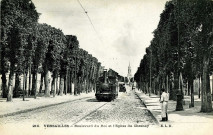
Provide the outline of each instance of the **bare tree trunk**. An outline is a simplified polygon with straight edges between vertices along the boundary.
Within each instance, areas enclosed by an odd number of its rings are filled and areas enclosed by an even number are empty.
[[[59,91],[59,95],[62,96],[63,95],[64,85],[64,75],[60,75],[60,80]]]
[[[96,85],[97,85],[95,81],[94,86],[94,91],[96,94]],[[118,85],[118,87],[119,87],[119,86]]]
[[[163,76],[162,87],[160,87],[166,89],[166,81],[165,76]]]
[[[168,74],[166,77],[166,92],[169,92],[169,87],[168,89],[169,85],[168,82],[169,84],[168,79]]]
[[[28,96],[27,83],[27,81],[28,71],[27,73],[26,71],[25,76],[25,91],[27,98]]]
[[[156,79],[156,95],[158,95],[159,91],[159,74]]]
[[[23,75],[23,91],[22,89],[23,97],[23,101],[25,101],[25,83],[26,77],[25,70],[24,68]]]
[[[155,90],[155,85],[156,79],[154,79],[153,82],[152,88],[153,90],[153,94],[155,94],[156,88]]]
[[[191,90],[191,107],[194,107],[194,89],[193,84],[194,86],[193,82],[194,82],[192,78],[190,78],[189,82],[189,86]]]
[[[169,89],[169,93],[171,93],[173,89],[173,81],[171,79]],[[172,100],[171,96],[169,96],[169,100]]]
[[[142,90],[144,94],[145,92],[145,85],[143,81],[142,86]]]
[[[149,93],[149,83],[147,81],[146,86],[146,93],[150,94]]]
[[[32,84],[32,95],[34,95],[35,100],[37,97],[37,73],[33,73]]]
[[[156,77],[155,81],[156,79],[155,84],[155,94],[158,95],[158,79]]]
[[[2,97],[5,98],[7,97],[7,83],[6,74],[3,70],[1,73],[2,75],[1,80],[2,78],[2,93],[3,93]]]
[[[40,94],[42,91],[44,78],[44,73],[41,73],[40,85],[39,92]]]
[[[37,78],[38,80],[37,76],[37,72],[35,78],[36,82],[35,80],[36,84],[35,82],[35,90],[34,88],[35,92],[34,98],[37,98]]]
[[[177,70],[175,74],[174,72],[174,87],[171,92],[170,95],[171,95],[171,99],[175,101],[177,100],[177,96],[176,95],[179,88],[179,76]]]
[[[58,83],[58,72],[56,75],[56,94],[57,96],[59,92]]]
[[[212,102],[213,100],[213,74],[212,76]]]
[[[77,93],[77,60],[75,56],[75,64],[74,77],[74,95],[78,94]]]
[[[31,95],[32,95],[31,86],[31,64],[29,64],[29,85],[28,94]]]
[[[15,87],[13,91],[13,97],[19,97],[20,95],[20,89],[21,91],[20,84],[20,75],[21,74],[17,73],[15,75]]]
[[[171,82],[168,78],[168,93],[170,93],[170,91],[172,84],[171,86]]]
[[[91,93],[93,89],[93,85],[91,80],[90,85],[90,91]]]
[[[13,93],[13,85],[14,71],[14,65],[15,64],[11,63],[10,73],[9,75],[8,88],[8,92],[7,99],[8,103],[10,101],[12,101]]]
[[[190,96],[190,93],[191,89],[190,91],[191,88],[189,84],[189,80],[188,83],[188,96]]]
[[[55,84],[56,76],[56,72],[54,70],[53,75],[53,77],[51,86],[51,90],[53,94],[53,96],[54,98],[56,94],[55,89]]]
[[[143,92],[143,82],[141,80],[141,87],[140,85],[141,89],[141,92]]]
[[[78,94],[80,95],[82,89],[80,88],[82,88],[82,84],[80,79],[79,80],[79,81],[78,92],[79,90]]]
[[[181,89],[182,99],[184,99],[184,95],[183,84],[183,77],[181,71],[180,73],[180,80],[179,78],[180,85],[179,83],[180,87],[179,88]]]
[[[201,104],[201,112],[211,112],[212,110],[212,103],[210,85],[209,69],[209,58],[205,55],[207,54],[204,54],[203,63],[202,81],[202,89]]]
[[[87,74],[86,81],[86,93],[88,93],[88,76]]]
[[[71,95],[71,83],[72,85],[71,80],[71,70],[69,70],[68,77],[69,78],[68,81],[69,86],[68,84],[69,88],[69,92]]]
[[[64,78],[64,92],[66,96],[67,93],[67,75],[65,75]]]
[[[77,95],[77,81],[75,77],[74,82],[74,95]]]
[[[31,95],[34,95],[34,98],[36,98],[36,94],[37,82],[37,74],[38,73],[34,72],[32,74],[32,90]]]
[[[69,69],[68,71],[67,69],[67,93],[70,93],[70,82],[69,84],[70,80]]]
[[[73,80],[72,75],[72,69],[70,72],[70,88],[71,86],[70,91],[71,96],[73,93],[72,84]]]
[[[161,82],[159,78],[158,85],[158,93],[160,97],[161,87]]]
[[[45,89],[45,95],[46,97],[50,97],[50,87],[49,89],[50,81],[49,74],[50,74],[48,70],[47,65],[45,65],[45,71],[44,69],[45,77],[44,75]]]
[[[2,97],[4,98],[8,97],[7,96],[8,91],[7,86],[6,72],[7,72],[5,65],[6,61],[5,60],[6,50],[5,52],[5,47],[2,43],[1,46],[2,44],[1,48],[1,52],[0,59],[1,59],[0,64],[1,68],[1,72],[2,78],[1,76],[2,82]]]
[[[68,88],[68,72],[69,74],[68,69],[66,69],[66,73],[64,77],[64,88],[65,96],[67,94]]]
[[[198,97],[200,99],[201,88],[200,79],[200,75],[199,78],[199,83],[197,84],[199,84]]]
[[[77,93],[79,96],[79,91],[80,87],[79,76],[77,79],[76,89],[77,87]]]

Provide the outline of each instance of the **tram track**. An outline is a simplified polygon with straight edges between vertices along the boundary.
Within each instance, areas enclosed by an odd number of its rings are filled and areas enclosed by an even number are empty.
[[[91,115],[104,106],[110,102],[106,102],[106,103],[97,108],[86,115],[85,115],[80,119],[76,122],[71,125],[73,126],[80,122],[86,118]]]
[[[0,119],[2,123],[8,124],[16,122],[21,123],[31,121],[34,123],[46,124],[57,123],[62,123],[72,125],[74,125],[80,122],[89,116],[94,113],[99,109],[106,105],[106,104],[110,102],[99,102],[94,98],[88,97],[84,97],[84,98],[73,100],[69,102],[52,105],[48,107],[43,107],[38,109],[34,109],[30,111],[20,113],[12,116],[4,117]]]
[[[84,125],[101,124],[114,123],[118,124],[122,124],[127,123],[125,124],[133,123],[131,124],[140,123],[149,123],[154,124],[153,118],[147,110],[147,109],[143,107],[139,98],[133,91],[126,93],[120,93],[120,95],[115,101],[109,102],[99,102],[96,98],[92,97],[86,97],[74,100],[67,103],[61,103],[58,105],[54,105],[37,109],[16,115],[11,116],[0,119],[0,124],[8,125],[9,126],[15,124],[20,124],[37,125],[41,126],[46,125],[61,125],[59,124],[68,125],[72,127]]]
[[[74,103],[78,101],[91,98],[92,97],[85,97],[83,98],[77,99],[61,102],[59,103],[46,105],[33,108],[23,110],[19,111],[6,114],[0,115],[0,119],[1,118],[12,116],[17,115],[24,113],[27,113],[35,110],[39,110],[45,108],[51,107],[63,104],[70,103]]]

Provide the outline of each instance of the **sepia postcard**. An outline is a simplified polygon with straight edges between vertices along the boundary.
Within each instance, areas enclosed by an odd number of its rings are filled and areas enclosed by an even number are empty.
[[[0,79],[0,135],[87,135],[91,134],[100,135],[161,135],[173,134],[184,135],[210,135],[213,124],[213,111],[212,107],[213,95],[213,0],[208,0],[1,0],[1,14]]]

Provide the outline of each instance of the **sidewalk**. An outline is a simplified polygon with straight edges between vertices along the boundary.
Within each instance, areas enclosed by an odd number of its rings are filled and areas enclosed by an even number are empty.
[[[136,90],[135,90],[136,94],[141,98],[143,102],[146,106],[152,113],[154,116],[158,121],[161,127],[162,126],[182,127],[186,126],[186,128],[188,127],[192,127],[196,128],[197,127],[201,128],[201,123],[203,127],[204,126],[212,126],[213,122],[213,112],[209,113],[202,113],[200,112],[201,106],[201,98],[200,100],[196,94],[195,98],[195,103],[194,101],[195,107],[189,108],[190,100],[190,96],[186,96],[184,97],[185,105],[183,105],[184,111],[175,111],[176,107],[176,101],[169,100],[168,105],[168,117],[169,121],[165,122],[160,122],[161,118],[161,110],[159,100],[159,95],[151,95],[150,98],[148,94],[145,94],[140,91]]]
[[[95,97],[95,93],[91,92],[87,94],[85,93],[81,93],[80,95],[76,96],[68,94],[67,95],[52,97],[37,97],[35,100],[33,97],[27,98],[26,97],[24,102],[22,98],[13,98],[13,100],[12,102],[8,102],[7,103],[6,98],[0,98],[0,118],[3,117],[21,113],[31,111],[37,109],[46,107],[51,106],[58,105],[56,104],[61,104],[69,102],[72,102],[76,100],[80,100],[85,98],[94,97]]]

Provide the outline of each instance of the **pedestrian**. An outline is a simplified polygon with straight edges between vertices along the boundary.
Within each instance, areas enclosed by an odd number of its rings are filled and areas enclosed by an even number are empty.
[[[167,111],[168,107],[169,93],[167,93],[166,94],[165,89],[161,89],[162,94],[161,95],[160,99],[161,109],[161,114],[162,120],[160,121],[168,121],[168,115]]]

